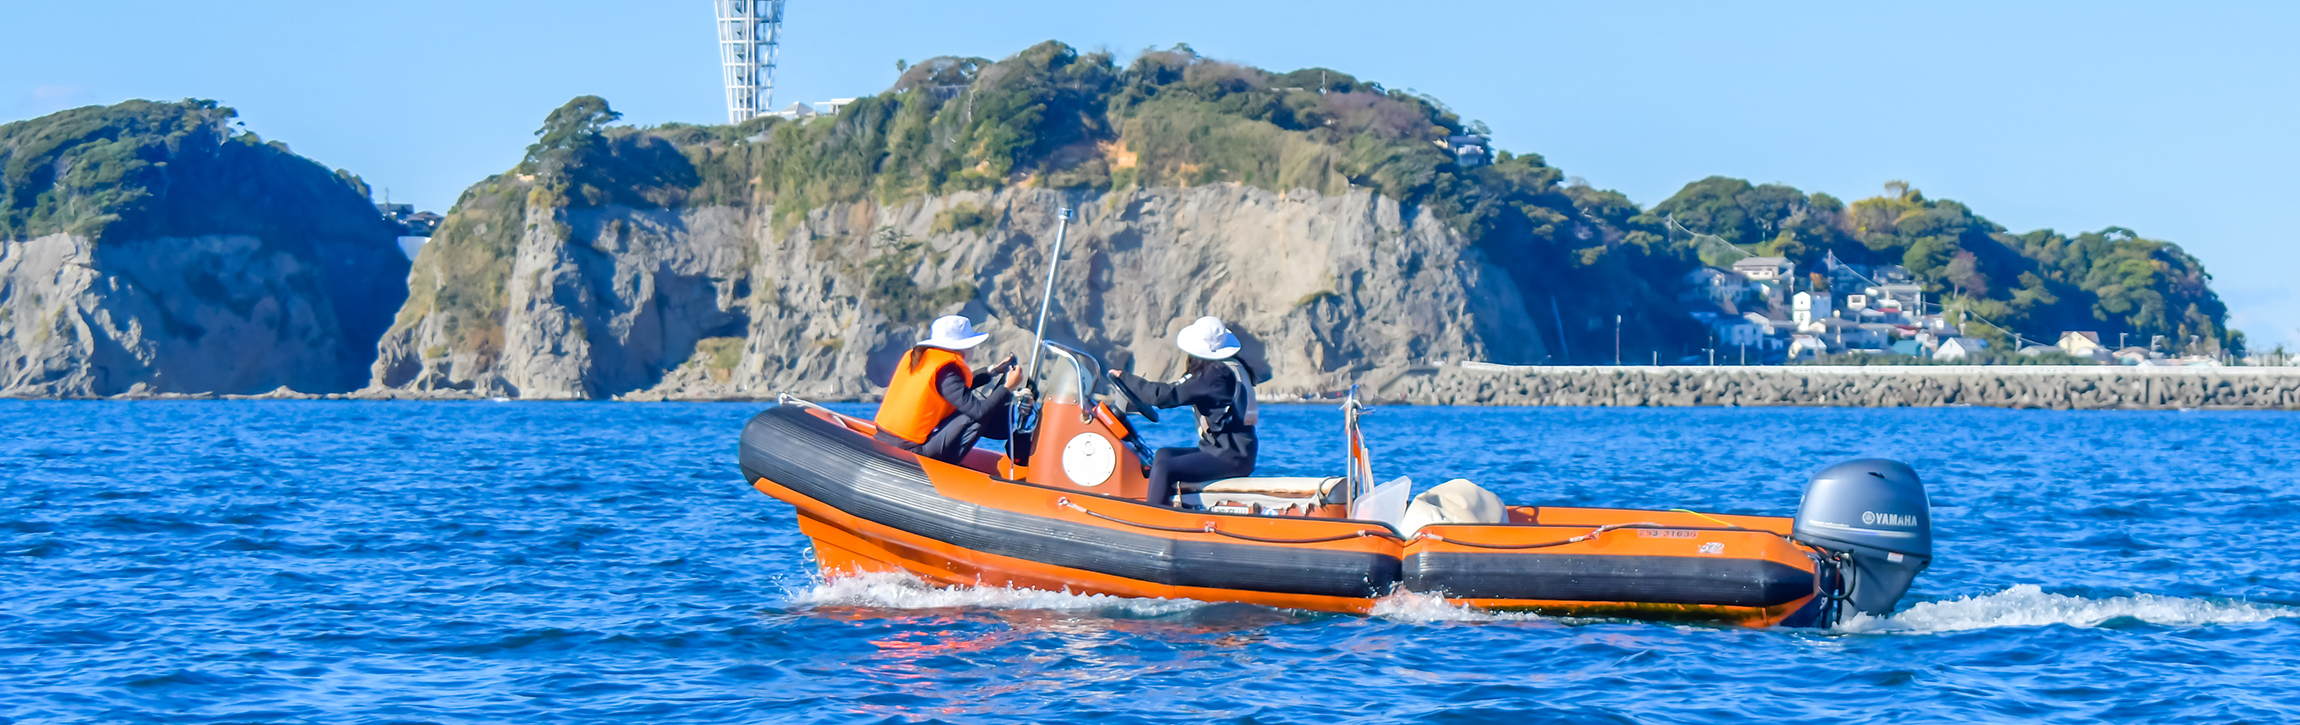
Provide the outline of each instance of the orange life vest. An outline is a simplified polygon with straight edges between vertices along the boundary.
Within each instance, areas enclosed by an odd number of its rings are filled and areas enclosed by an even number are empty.
[[[970,389],[974,383],[972,373],[959,353],[934,347],[917,347],[906,353],[897,364],[896,370],[875,419],[878,428],[915,443],[924,443],[936,426],[956,413],[956,408],[941,395],[934,381],[945,366],[955,366]],[[924,355],[914,365],[912,357]]]

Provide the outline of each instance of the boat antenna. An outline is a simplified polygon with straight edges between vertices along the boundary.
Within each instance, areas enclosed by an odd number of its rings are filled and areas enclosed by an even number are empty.
[[[1073,210],[1063,206],[1058,213],[1058,228],[1036,324],[1027,380],[1037,381],[1040,359],[1044,344],[1044,330],[1051,302],[1052,289],[1061,257],[1061,251],[1065,240],[1068,222],[1073,218]],[[1091,384],[1087,381],[1080,381],[1082,385]]]

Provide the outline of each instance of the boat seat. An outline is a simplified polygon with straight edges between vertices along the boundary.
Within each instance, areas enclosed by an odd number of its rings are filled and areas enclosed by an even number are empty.
[[[1186,510],[1204,510],[1223,513],[1281,516],[1308,516],[1332,502],[1329,498],[1343,479],[1339,477],[1242,477],[1203,482],[1176,482],[1176,494],[1171,504]]]
[[[1176,482],[1177,494],[1243,494],[1290,498],[1308,498],[1322,496],[1331,492],[1343,479],[1339,477],[1239,477],[1202,482]]]

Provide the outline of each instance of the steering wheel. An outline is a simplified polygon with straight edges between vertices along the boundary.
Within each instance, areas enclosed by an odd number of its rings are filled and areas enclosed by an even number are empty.
[[[1138,395],[1121,381],[1118,370],[1111,370],[1109,374],[1113,387],[1126,399],[1133,413],[1140,415],[1151,423],[1158,423],[1160,419],[1154,408],[1146,404]]]

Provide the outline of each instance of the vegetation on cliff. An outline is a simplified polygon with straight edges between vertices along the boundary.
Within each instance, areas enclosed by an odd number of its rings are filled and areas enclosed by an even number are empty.
[[[468,191],[418,263],[415,299],[400,316],[403,325],[437,308],[480,343],[506,303],[502,283],[519,230],[549,222],[549,210],[615,205],[642,208],[718,205],[771,208],[778,225],[825,204],[870,200],[897,202],[923,195],[1015,185],[1102,191],[1227,183],[1336,195],[1360,188],[1427,209],[1474,236],[1552,315],[1545,337],[1558,319],[1592,319],[1631,310],[1631,340],[1692,339],[1699,330],[1690,320],[1662,309],[1672,297],[1668,283],[1694,263],[1690,255],[1661,248],[1663,236],[1623,227],[1638,210],[1618,194],[1569,185],[1538,156],[1501,154],[1489,165],[1468,169],[1444,145],[1449,139],[1483,130],[1430,99],[1322,68],[1277,74],[1200,57],[1185,46],[1150,52],[1121,67],[1106,53],[1085,54],[1049,41],[1007,59],[939,58],[913,66],[886,92],[845,105],[835,116],[799,121],[764,117],[739,126],[618,127],[605,100],[582,96],[551,114],[520,167]],[[874,292],[920,298],[895,309],[925,308],[953,290],[900,290],[889,263],[861,265]],[[939,222],[961,230],[996,223],[995,210],[965,210]],[[1591,349],[1613,330],[1575,325],[1569,347]],[[546,210],[543,218],[520,218],[527,208]]]
[[[137,100],[108,107],[85,107],[0,126],[0,238],[22,239],[63,232],[100,240],[245,234],[284,244],[317,239],[380,239],[387,245],[393,233],[371,206],[367,184],[348,172],[332,170],[295,154],[284,144],[233,128],[236,111],[205,99],[170,103]]]
[[[1003,60],[945,57],[910,66],[889,90],[842,107],[834,116],[794,121],[768,117],[735,126],[618,127],[605,100],[585,96],[552,113],[520,168],[467,192],[435,242],[440,279],[475,277],[440,303],[484,340],[489,319],[499,316],[510,250],[520,230],[550,218],[520,218],[521,209],[726,205],[772,209],[777,225],[831,203],[873,200],[892,203],[924,195],[1014,185],[1102,191],[1225,183],[1335,195],[1361,188],[1432,213],[1468,236],[1516,281],[1534,318],[1522,322],[1551,340],[1552,362],[1610,360],[1617,333],[1626,351],[1683,355],[1707,344],[1708,333],[1685,314],[1676,294],[1681,276],[1704,263],[1702,244],[1666,228],[1666,215],[1755,251],[1788,255],[1811,271],[1828,252],[1847,262],[1905,262],[1920,279],[1979,317],[2035,335],[2064,328],[2202,337],[2238,344],[2198,262],[2174,246],[2115,229],[2070,238],[2047,231],[2013,236],[1953,202],[1928,199],[1910,189],[1848,205],[1829,196],[1720,178],[1704,179],[1648,212],[1620,194],[1571,181],[1537,155],[1499,152],[1486,164],[1461,164],[1449,146],[1483,130],[1435,100],[1320,67],[1279,73],[1208,59],[1183,46],[1143,53],[1129,63],[1048,41]],[[893,259],[861,265],[877,292],[937,299],[954,291],[904,289]],[[997,211],[972,209],[936,219],[938,228],[963,229],[996,223]]]

